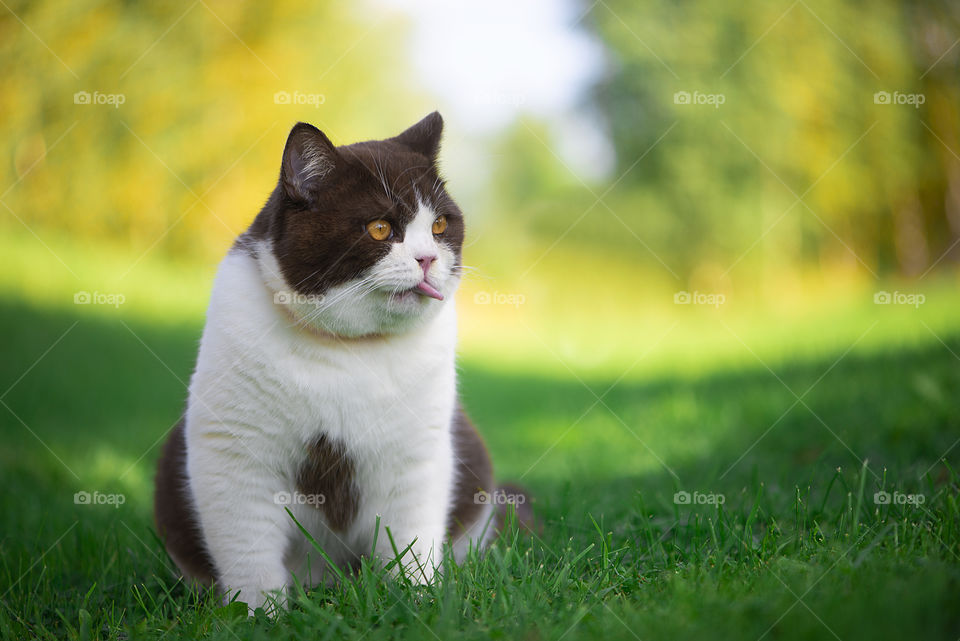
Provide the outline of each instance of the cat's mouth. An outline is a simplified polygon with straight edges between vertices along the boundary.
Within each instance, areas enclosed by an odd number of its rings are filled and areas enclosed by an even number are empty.
[[[442,294],[432,285],[425,279],[416,285],[413,289],[421,295],[443,301],[444,298]]]
[[[416,297],[427,297],[442,301],[444,299],[444,295],[425,279],[413,287],[397,292],[392,296],[399,300],[411,300]]]

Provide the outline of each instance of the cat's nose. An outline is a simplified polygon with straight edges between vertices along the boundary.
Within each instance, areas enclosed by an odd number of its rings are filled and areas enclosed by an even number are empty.
[[[436,260],[437,256],[435,255],[425,255],[416,258],[416,259],[422,270],[424,275],[424,279],[426,279],[429,269],[432,263]]]

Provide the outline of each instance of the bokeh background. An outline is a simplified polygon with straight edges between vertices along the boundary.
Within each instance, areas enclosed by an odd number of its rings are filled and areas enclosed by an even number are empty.
[[[194,321],[201,316],[215,263],[257,212],[273,184],[285,135],[297,119],[316,124],[339,143],[391,135],[436,108],[447,118],[442,166],[471,223],[466,260],[478,269],[463,291],[464,350],[506,363],[542,362],[548,346],[577,369],[623,370],[638,348],[676,321],[707,315],[804,323],[811,313],[837,316],[816,339],[830,341],[848,306],[871,302],[875,291],[918,291],[955,281],[960,221],[957,9],[950,3],[743,2],[721,8],[714,3],[536,2],[458,6],[385,0],[354,4],[232,3],[9,2],[0,16],[0,139],[4,270],[0,285],[5,295],[48,305],[70,305],[75,291],[121,293],[124,312],[159,322]],[[723,349],[728,333],[714,322],[686,335],[681,330],[663,339],[695,367],[705,349]],[[677,307],[672,296],[679,291],[723,295],[723,306]],[[477,292],[491,293],[491,305],[473,305]]]
[[[957,625],[946,577],[957,575],[956,480],[940,460],[960,464],[960,269],[960,4],[943,1],[742,0],[733,3],[608,0],[278,2],[0,0],[0,485],[0,636],[61,638],[136,624],[160,631],[182,613],[180,591],[144,610],[141,595],[162,595],[176,578],[151,527],[151,484],[159,444],[181,413],[216,264],[260,209],[275,184],[286,134],[296,121],[313,122],[337,144],[392,136],[437,108],[446,120],[440,164],[469,222],[464,261],[471,267],[459,293],[461,394],[493,451],[499,474],[531,486],[548,526],[534,575],[548,577],[528,602],[548,609],[531,617],[546,639],[568,633],[584,616],[554,605],[580,589],[571,577],[610,576],[607,550],[637,565],[599,588],[606,598],[583,623],[623,635],[622,622],[675,639],[678,619],[696,632],[757,630],[808,638],[826,632],[772,579],[751,592],[754,563],[794,569],[814,586],[846,557],[863,524],[870,532],[855,561],[872,564],[853,600],[840,579],[821,582],[811,595],[816,612],[845,638],[872,621],[872,638],[915,636]],[[734,616],[723,592],[682,587],[683,568],[701,568],[707,577],[738,570],[751,604]],[[927,493],[926,513],[874,505],[868,497],[882,488]],[[726,493],[726,507],[692,516],[671,498],[677,490]],[[78,490],[124,496],[122,507],[77,505]],[[553,550],[575,560],[554,578]],[[611,533],[590,556],[601,525]],[[484,585],[476,594],[511,595]]]
[[[9,303],[110,322],[199,332],[216,263],[256,214],[274,184],[286,133],[298,119],[320,126],[337,144],[393,135],[435,108],[447,119],[441,165],[470,223],[465,261],[474,268],[460,291],[463,361],[469,369],[597,383],[748,367],[901,344],[936,345],[956,330],[960,213],[959,11],[953,3],[734,3],[535,2],[458,5],[383,0],[358,3],[223,3],[11,2],[0,13],[0,246],[0,293]],[[621,465],[630,471],[660,465],[607,415],[588,431],[634,446]],[[61,335],[55,329],[40,335],[12,373],[11,383]],[[559,427],[546,418],[523,432],[551,442]],[[183,382],[188,378],[190,355],[178,369],[160,352],[157,359]],[[112,366],[78,362],[71,376]],[[151,415],[148,431],[165,432]]]
[[[358,3],[67,3],[50,1],[6,3],[0,14],[0,254],[0,293],[8,302],[71,317],[97,319],[142,336],[134,324],[198,335],[215,267],[237,234],[249,224],[273,187],[286,134],[296,120],[314,123],[338,143],[391,136],[437,108],[447,119],[441,165],[469,220],[465,262],[474,268],[459,293],[462,362],[470,370],[593,384],[746,368],[898,345],[936,345],[960,328],[956,293],[960,252],[960,11],[951,3],[716,3],[547,2],[455,4],[380,0]],[[522,432],[538,452],[562,434],[573,442],[599,434],[593,448],[628,444],[631,454],[608,472],[659,468],[661,463],[620,427],[621,418],[587,413],[587,430],[562,431],[553,416],[530,421]],[[11,384],[61,336],[52,328],[31,341],[12,337],[24,349],[23,363],[11,368]],[[182,382],[188,380],[191,356],[180,366],[148,344],[147,348]],[[68,363],[69,375],[108,370],[112,363]],[[168,425],[151,414],[146,432],[162,434]],[[100,444],[66,451],[119,453]],[[144,486],[149,485],[150,466],[136,467]]]

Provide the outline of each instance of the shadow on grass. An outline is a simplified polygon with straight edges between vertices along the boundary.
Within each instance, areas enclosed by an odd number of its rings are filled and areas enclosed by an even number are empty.
[[[629,492],[658,490],[663,496],[704,484],[714,491],[735,491],[758,480],[790,486],[827,475],[837,467],[856,468],[867,458],[874,469],[889,468],[902,478],[920,476],[949,451],[954,461],[960,448],[950,449],[960,432],[960,416],[955,399],[960,388],[960,364],[950,350],[960,353],[960,337],[919,349],[866,354],[852,353],[836,361],[795,362],[771,372],[758,362],[756,368],[718,373],[697,379],[626,380],[613,384],[582,383],[570,377],[547,378],[514,371],[499,371],[471,362],[461,363],[461,388],[465,403],[491,447],[500,475],[530,484],[546,505],[562,493],[582,495],[596,508],[617,506]],[[6,300],[0,306],[0,330],[7,339],[0,375],[6,409],[0,407],[4,436],[3,462],[8,474],[25,475],[45,490],[83,488],[85,482],[109,483],[111,474],[148,486],[161,439],[182,410],[201,329],[199,325],[156,327],[117,316],[42,310]]]
[[[688,557],[696,557],[698,523],[686,515],[687,535],[676,533],[681,514],[672,497],[677,490],[724,496],[729,512],[747,517],[761,486],[768,531],[788,517],[797,495],[818,502],[813,517],[833,511],[835,521],[846,519],[863,459],[871,460],[867,494],[882,486],[935,492],[945,477],[944,455],[956,467],[960,421],[956,400],[960,386],[960,336],[941,344],[786,364],[773,373],[761,365],[699,377],[584,384],[570,377],[548,378],[461,362],[461,389],[467,406],[488,441],[501,478],[519,480],[534,490],[546,549],[584,548],[598,541],[597,525],[634,549],[638,563],[666,568],[678,565],[671,551],[660,545],[662,559],[651,552],[663,538]],[[50,583],[78,609],[88,600],[138,609],[130,587],[151,577],[172,578],[171,567],[154,535],[151,520],[151,479],[160,441],[181,412],[201,330],[199,325],[160,327],[109,314],[37,309],[18,302],[0,302],[0,332],[7,338],[0,373],[2,388],[0,470],[4,563],[0,576],[0,594],[15,594],[9,600],[30,603],[32,586]],[[79,490],[123,493],[127,501],[120,507],[75,505],[73,495]],[[58,604],[38,604],[37,618],[57,621]]]

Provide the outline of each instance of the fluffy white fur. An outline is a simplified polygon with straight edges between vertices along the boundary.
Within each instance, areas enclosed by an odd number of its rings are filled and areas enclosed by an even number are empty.
[[[394,557],[383,528],[389,527],[400,550],[412,542],[422,581],[431,580],[439,562],[453,490],[454,458],[450,428],[455,406],[455,363],[456,316],[452,297],[459,280],[451,250],[436,242],[430,230],[435,213],[422,204],[400,243],[362,279],[334,288],[318,301],[292,295],[268,244],[255,247],[257,256],[236,249],[223,260],[216,277],[196,369],[191,382],[186,421],[189,479],[203,531],[223,586],[255,609],[273,591],[282,591],[296,574],[302,581],[316,583],[330,578],[316,552],[307,557],[311,548],[276,498],[279,493],[296,493],[295,475],[306,445],[323,433],[343,444],[353,462],[360,501],[358,514],[345,533],[335,534],[324,525],[322,512],[309,504],[288,506],[337,564],[343,564],[372,551],[376,518],[382,518],[376,553],[387,559]],[[435,254],[427,279],[445,296],[441,302],[408,291],[424,278],[417,257]]]

